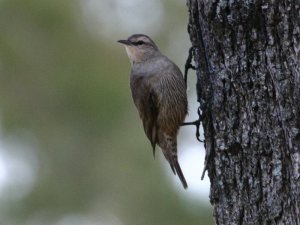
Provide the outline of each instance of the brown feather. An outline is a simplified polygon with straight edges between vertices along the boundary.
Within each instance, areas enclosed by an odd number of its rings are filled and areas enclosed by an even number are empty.
[[[146,78],[141,76],[131,76],[131,83],[130,81],[131,86],[132,94],[134,101],[135,104],[138,109],[141,120],[142,119],[144,130],[147,136],[151,143],[153,151],[153,155],[155,155],[155,149],[157,141],[157,127],[156,122],[157,124],[158,107],[157,98],[150,85]]]
[[[159,145],[173,172],[178,175],[185,189],[187,184],[177,159],[177,133],[187,113],[187,105],[186,86],[182,74],[177,66],[165,56],[161,54],[154,42],[146,35],[137,34],[131,36],[126,40],[121,41],[126,45],[127,53],[132,64],[130,83],[133,100],[139,112],[140,117],[143,123],[145,133],[151,143],[154,156],[156,145]]]

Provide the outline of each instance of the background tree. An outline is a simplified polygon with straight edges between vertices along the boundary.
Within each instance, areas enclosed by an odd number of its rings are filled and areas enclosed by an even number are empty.
[[[300,27],[300,8],[299,1],[264,1],[260,0],[248,1],[235,0],[231,1],[222,0],[218,1],[188,0],[189,16],[189,32],[191,41],[194,48],[194,57],[197,73],[197,88],[198,100],[203,111],[203,125],[205,133],[206,159],[206,164],[211,183],[210,201],[214,206],[214,214],[217,224],[289,224],[293,225],[300,224],[300,130]]]

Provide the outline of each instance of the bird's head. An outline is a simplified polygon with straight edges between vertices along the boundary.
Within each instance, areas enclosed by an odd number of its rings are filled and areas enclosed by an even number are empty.
[[[125,40],[120,40],[117,42],[124,44],[126,49],[127,54],[129,58],[132,63],[141,62],[145,61],[159,53],[159,51],[156,45],[152,39],[146,35],[142,34],[134,34],[127,39]]]

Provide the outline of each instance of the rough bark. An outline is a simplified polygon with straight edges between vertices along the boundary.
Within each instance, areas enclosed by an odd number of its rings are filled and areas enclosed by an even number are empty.
[[[205,134],[206,162],[208,174],[211,182],[210,202],[214,207],[215,222],[220,225],[281,224],[293,225],[300,224],[300,82],[300,6],[299,1],[287,0],[280,1],[256,0],[248,1],[230,0],[188,0],[189,16],[189,24],[188,29],[194,50],[194,59],[197,72],[197,91],[203,114],[203,126]]]

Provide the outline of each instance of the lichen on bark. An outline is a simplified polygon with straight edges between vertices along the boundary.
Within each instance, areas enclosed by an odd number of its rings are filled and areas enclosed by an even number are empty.
[[[210,200],[214,207],[214,215],[217,224],[242,224],[300,224],[300,61],[300,2],[290,0],[280,1],[254,0],[250,1],[230,0],[217,0],[213,1],[197,0],[188,0],[189,16],[188,30],[194,50],[194,59],[197,70],[197,92],[203,115],[203,126],[205,134],[206,162],[208,174],[211,182]]]

